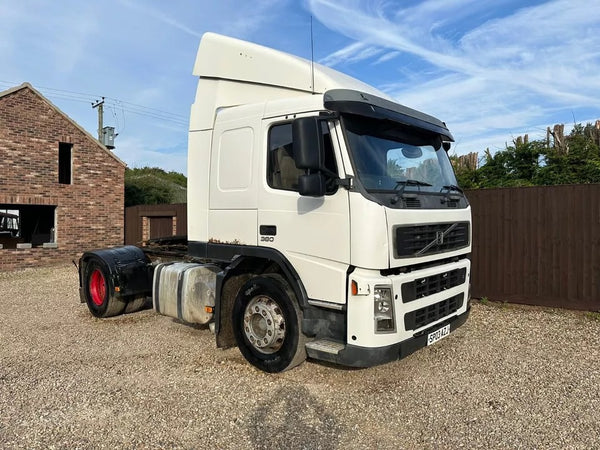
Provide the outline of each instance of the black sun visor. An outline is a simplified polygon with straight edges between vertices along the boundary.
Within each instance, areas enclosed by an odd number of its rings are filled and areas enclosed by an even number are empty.
[[[345,89],[333,89],[324,93],[324,107],[329,110],[341,113],[353,114],[377,119],[390,120],[410,127],[414,127],[434,133],[442,136],[443,140],[454,142],[454,138],[448,129],[445,123],[434,117],[374,95],[357,91]]]

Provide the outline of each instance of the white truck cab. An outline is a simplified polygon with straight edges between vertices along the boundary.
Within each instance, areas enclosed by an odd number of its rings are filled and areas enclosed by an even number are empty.
[[[200,78],[191,111],[188,156],[188,219],[187,256],[193,267],[209,266],[215,284],[213,301],[204,300],[220,347],[237,345],[247,360],[264,371],[274,372],[289,369],[308,357],[361,368],[398,359],[447,335],[466,320],[469,310],[471,215],[468,201],[456,181],[447,153],[453,138],[443,121],[398,104],[368,85],[333,70],[281,52],[208,32],[201,41],[193,73]],[[154,279],[146,294],[156,296],[162,282],[161,303],[184,304],[176,286],[171,299],[165,292],[162,266],[146,262]],[[82,297],[90,305],[89,273],[84,265],[95,258],[89,252],[81,261]]]

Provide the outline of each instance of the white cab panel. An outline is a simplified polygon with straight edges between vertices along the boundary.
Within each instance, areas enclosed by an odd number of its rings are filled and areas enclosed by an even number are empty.
[[[292,253],[286,252],[286,256],[301,277],[303,283],[307,294],[310,299],[320,300],[333,303],[342,304],[346,304],[346,276],[349,265],[325,259],[311,257],[306,255]]]
[[[302,280],[310,298],[337,303],[345,303],[345,274],[350,259],[349,244],[349,231],[347,191],[340,188],[335,195],[319,198],[301,197],[298,193],[286,191],[278,191],[267,186],[261,196],[259,212],[259,225],[275,226],[277,234],[273,238],[272,242],[259,242],[259,244],[277,249],[289,258]]]
[[[252,128],[248,127],[244,127],[235,129],[222,131],[217,144],[218,154],[215,159],[217,178],[217,189],[221,192],[227,193],[232,192],[248,192],[251,187],[253,176],[252,170],[254,133]]]
[[[385,209],[384,207],[368,200],[358,192],[350,192],[351,232],[351,265],[358,267],[381,270],[388,267],[389,260],[388,253],[388,241],[386,224]]]
[[[209,182],[211,146],[212,130],[189,132],[188,149],[188,190],[187,201],[188,223],[188,239],[191,241],[207,241],[208,237]]]
[[[235,106],[255,104],[263,104],[268,99],[284,99],[291,100],[302,97],[311,98],[307,93],[277,87],[258,84],[252,85],[229,80],[200,78],[197,89],[195,103],[191,110],[190,123],[190,130],[199,130],[212,128],[218,111]],[[322,107],[322,96],[318,96],[321,100]]]
[[[219,111],[213,134],[213,155],[210,165],[210,195],[208,217],[208,241],[249,245],[257,245],[257,223],[258,181],[259,133],[255,132],[260,123],[260,118],[263,107],[259,104]]]
[[[233,244],[246,245],[257,245],[257,212],[254,208],[253,210],[211,210],[209,216],[208,224],[209,242]]]
[[[259,104],[251,108],[247,107],[237,108],[220,112],[213,133],[213,155],[210,165],[210,209],[255,209],[257,204],[258,175],[257,177],[258,163],[257,149],[261,147],[257,139],[255,129],[260,123],[259,111],[263,111]]]

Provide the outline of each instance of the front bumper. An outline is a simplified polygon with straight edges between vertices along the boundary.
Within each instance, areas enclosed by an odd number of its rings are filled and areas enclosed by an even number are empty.
[[[325,352],[313,349],[307,347],[308,356],[312,358],[346,366],[364,368],[382,364],[403,358],[411,354],[417,350],[427,345],[427,335],[431,332],[450,324],[450,331],[452,332],[465,323],[470,313],[470,307],[464,313],[452,317],[425,330],[418,332],[411,338],[395,344],[379,347],[363,347],[350,344],[346,344],[343,349],[336,353]]]

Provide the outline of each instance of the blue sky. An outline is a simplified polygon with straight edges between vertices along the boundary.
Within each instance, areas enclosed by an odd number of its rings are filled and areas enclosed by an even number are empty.
[[[105,125],[116,127],[116,154],[131,167],[154,166],[186,173],[187,121],[197,82],[191,73],[201,35],[210,30],[310,58],[310,18],[312,14],[315,60],[371,84],[395,98],[398,102],[434,115],[447,123],[456,138],[454,153],[482,152],[489,147],[492,153],[526,132],[534,139],[544,137],[546,127],[562,122],[569,131],[573,123],[600,120],[600,0],[564,0],[542,1],[502,0],[489,2],[479,0],[373,1],[345,0],[253,0],[187,1],[127,0],[83,1],[3,0],[0,4],[0,91],[27,81],[92,134],[96,136],[97,116],[90,103],[106,96]]]

